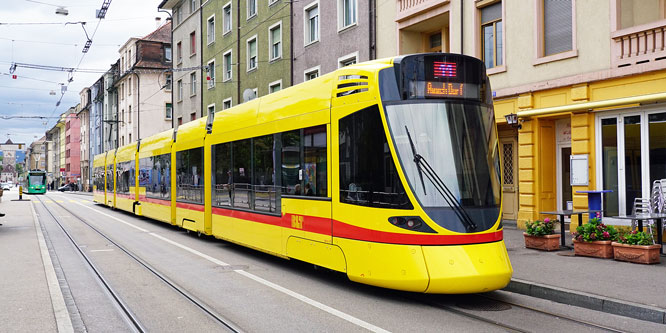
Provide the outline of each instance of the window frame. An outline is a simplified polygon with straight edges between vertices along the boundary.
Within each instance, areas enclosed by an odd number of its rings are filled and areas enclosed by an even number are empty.
[[[190,97],[192,97],[196,96],[197,92],[196,86],[197,88],[196,72],[191,72],[190,75],[190,86],[191,84],[190,91]]]
[[[258,39],[257,35],[254,35],[246,40],[246,50],[247,58],[246,56],[247,67],[246,72],[249,72],[258,69],[258,49],[259,51],[258,44]],[[254,67],[250,67],[250,42],[254,40],[256,53],[255,56],[255,65]]]
[[[212,15],[208,17],[206,21],[208,23],[206,24],[207,30],[207,44],[208,46],[215,42],[215,14],[212,14]],[[212,30],[211,27],[211,22],[212,24]]]
[[[192,14],[196,11],[198,7],[197,4],[197,0],[191,0],[190,3],[190,13]]]
[[[282,90],[282,79],[280,79],[269,83],[268,86],[268,94],[274,93],[271,91],[271,89],[272,87],[279,86],[279,90],[275,91],[273,92],[278,92],[278,91]]]
[[[358,0],[337,0],[337,12],[338,20],[337,24],[338,30],[337,28],[338,34],[354,26],[358,25]],[[353,15],[354,13],[353,18],[351,22],[345,25],[344,18],[344,1],[354,1]]]
[[[483,41],[482,18],[481,13],[483,8],[497,3],[501,3],[502,40],[502,57],[503,61],[502,65],[497,66],[490,68],[486,68],[487,75],[490,75],[504,72],[507,70],[506,63],[506,25],[505,27],[506,17],[505,4],[503,0],[483,0],[476,3],[476,14],[474,17],[475,23],[474,21],[475,37],[476,41],[475,44],[477,57],[483,61],[483,55],[484,51],[483,46]]]
[[[176,54],[177,52],[177,64],[181,64],[182,62],[182,41],[178,41],[176,45],[177,45]]]
[[[196,55],[196,48],[197,44],[196,39],[196,31],[193,31],[189,34],[190,38],[190,57],[192,57]]]
[[[571,0],[572,12],[572,23],[571,21],[572,37],[571,50],[549,55],[545,55],[545,23],[544,0],[534,0],[535,4],[534,8],[535,8],[534,22],[535,26],[534,32],[535,50],[533,62],[534,66],[546,63],[577,57],[578,53],[576,39],[577,41],[576,8],[576,0]]]
[[[165,120],[172,120],[173,118],[173,104],[168,102],[166,102],[165,105]],[[167,112],[168,110],[169,112]],[[170,108],[170,111],[169,110]]]
[[[233,6],[231,1],[230,1],[224,5],[222,9],[223,21],[223,35],[225,35],[231,32],[232,31],[233,23]],[[229,7],[229,14],[228,18],[225,12],[225,8]],[[228,24],[229,29],[227,31],[227,22]]]
[[[341,65],[345,62],[347,62],[352,59],[356,60],[355,61],[355,65],[359,63],[359,52],[357,51],[352,53],[351,53],[338,58],[337,61],[338,68],[341,68],[349,66],[350,65]]]
[[[173,78],[173,74],[167,74],[169,73],[165,74],[165,91],[170,91],[172,90]]]
[[[321,10],[320,12],[321,7],[318,0],[307,5],[303,8],[304,26],[304,46],[307,46],[316,43],[320,41],[320,34]],[[316,38],[310,41],[311,37],[310,25],[309,12],[315,8],[316,7],[318,11],[317,15],[316,28]]]
[[[216,62],[215,58],[214,58],[207,63],[208,69],[207,73],[208,73],[207,77],[211,77],[210,78],[207,83],[207,87],[209,90],[214,88],[216,84],[215,79],[215,74],[216,76],[215,69],[215,62]]]
[[[178,102],[182,102],[183,100],[183,87],[182,78],[178,80],[177,81],[177,100]]]
[[[282,50],[283,46],[282,39],[282,20],[268,27],[268,42],[269,40],[268,47],[269,61],[271,62],[277,60],[281,58],[283,53]],[[278,47],[278,52],[279,54],[274,57],[273,50],[276,43],[273,39],[272,32],[279,29],[279,39],[281,40],[277,41]]]
[[[225,110],[233,107],[232,97],[231,97],[224,99],[222,102],[222,110]],[[229,108],[225,107],[225,105],[228,101],[229,105]]]
[[[223,82],[225,82],[229,81],[233,79],[233,49],[230,49],[224,53],[223,56],[223,71],[224,69],[223,78]],[[227,65],[229,68],[229,75],[227,78]],[[227,63],[227,55],[229,55],[229,63]]]
[[[206,111],[208,112],[208,115],[211,114],[210,111],[212,107],[213,112],[211,113],[215,113],[216,112],[215,110],[216,104],[214,103],[207,105]]]
[[[246,20],[249,20],[257,16],[258,8],[257,0],[249,0],[247,1],[246,2]],[[254,5],[254,12],[251,13],[250,10],[250,3],[253,3]]]
[[[308,74],[310,74],[316,72],[318,78],[321,74],[321,67],[319,64],[318,66],[312,67],[308,69],[304,70],[304,82],[311,80],[313,79],[308,79]]]

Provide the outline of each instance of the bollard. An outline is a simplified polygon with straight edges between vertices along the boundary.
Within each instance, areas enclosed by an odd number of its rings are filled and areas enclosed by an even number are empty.
[[[19,200],[22,200],[22,186],[19,186]]]

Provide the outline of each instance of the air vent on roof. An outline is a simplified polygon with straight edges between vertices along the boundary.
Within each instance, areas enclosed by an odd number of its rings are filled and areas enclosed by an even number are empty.
[[[368,77],[364,75],[343,75],[338,78],[340,82],[337,87],[337,92],[336,96],[341,97],[368,91]],[[359,88],[362,86],[367,86],[364,88]],[[357,86],[358,88],[353,89]]]

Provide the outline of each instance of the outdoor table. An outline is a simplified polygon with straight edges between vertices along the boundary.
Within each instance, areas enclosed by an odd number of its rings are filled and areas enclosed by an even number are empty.
[[[579,224],[582,225],[583,223],[582,215],[587,213],[588,214],[592,213],[603,212],[600,210],[596,210],[562,210],[550,211],[540,212],[540,214],[545,215],[558,215],[561,227],[561,246],[566,248],[565,239],[565,231],[564,233],[565,226],[564,217],[567,216],[571,217],[573,215],[579,215]]]
[[[663,225],[663,219],[666,219],[666,214],[658,213],[647,213],[643,214],[628,215],[618,216],[614,216],[613,218],[629,220],[636,221],[638,222],[638,230],[643,232],[643,220],[655,220],[657,224],[657,238],[658,244],[662,245],[660,249],[660,254],[664,255],[663,254],[662,229]]]

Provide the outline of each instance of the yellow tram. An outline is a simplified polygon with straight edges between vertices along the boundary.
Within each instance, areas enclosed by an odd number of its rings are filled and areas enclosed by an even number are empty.
[[[435,53],[401,56],[344,67],[326,75],[234,107],[100,155],[94,158],[94,201],[285,258],[301,260],[344,273],[353,281],[392,289],[430,293],[472,293],[499,289],[507,285],[513,273],[502,236],[499,150],[490,86],[482,61],[463,55]]]

